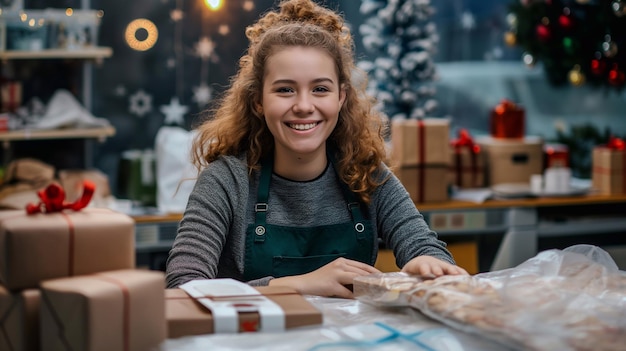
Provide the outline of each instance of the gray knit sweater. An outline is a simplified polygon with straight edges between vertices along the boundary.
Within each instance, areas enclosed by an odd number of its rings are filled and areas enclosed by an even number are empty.
[[[259,176],[257,171],[250,180],[245,159],[227,155],[213,162],[201,172],[191,194],[173,246],[168,259],[166,277],[168,287],[172,288],[194,279],[221,278],[226,277],[243,281],[245,242],[245,230],[253,222]],[[369,214],[375,234],[395,254],[397,266],[401,267],[411,259],[419,255],[428,255],[453,263],[453,259],[446,246],[428,226],[410,198],[404,187],[388,168],[384,166],[381,176],[391,178],[374,192],[369,208]],[[267,223],[286,226],[307,227],[334,224],[350,221],[351,217],[332,164],[330,164],[322,175],[311,181],[302,182],[289,180],[272,174],[268,204]],[[272,277],[265,277],[248,283],[256,286],[268,284]],[[375,245],[370,264],[375,262],[378,251],[377,239]]]

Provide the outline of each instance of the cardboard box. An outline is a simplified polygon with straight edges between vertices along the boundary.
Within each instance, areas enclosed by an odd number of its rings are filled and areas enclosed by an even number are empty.
[[[40,349],[39,336],[39,321],[40,291],[37,289],[30,289],[24,290],[18,293],[12,293],[0,285],[0,350],[17,351],[37,351]]]
[[[135,351],[155,350],[165,339],[167,333],[166,329],[164,299],[165,281],[163,272],[142,270],[117,270],[85,276],[55,279],[42,282],[41,287],[42,300],[41,305],[41,351],[57,350],[106,351],[114,350]]]
[[[135,267],[135,251],[134,242],[135,222],[130,216],[107,209],[97,208],[87,208],[80,211],[64,211],[64,212],[28,215],[24,210],[0,211],[0,282],[9,290],[25,289],[38,287],[39,282],[44,280]]]
[[[592,176],[592,186],[601,194],[622,194],[626,193],[626,150],[616,150],[601,146],[593,147],[592,156],[592,165],[593,169]]]
[[[448,152],[449,142],[449,130],[450,120],[442,118],[425,118],[421,120],[412,119],[408,120],[394,119],[391,124],[391,159],[393,167],[410,166],[414,166],[420,164],[443,164],[448,165],[450,161]]]
[[[485,167],[486,169],[485,153],[481,150],[475,152],[467,147],[458,147],[460,148],[451,147],[450,155],[451,165],[449,168],[449,183],[462,188],[479,188],[485,186]]]
[[[415,203],[434,202],[442,202],[448,200],[448,179],[449,165],[417,165],[415,166],[405,166],[395,169],[394,173],[409,193],[411,198]]]
[[[192,335],[198,335],[214,333],[214,321],[210,310],[198,302],[182,289],[166,289],[165,294],[165,307],[168,330],[168,338],[175,338]],[[323,318],[320,311],[294,290],[286,287],[255,287],[259,292],[282,308],[285,314],[285,325],[287,329],[305,326],[322,324]],[[253,332],[259,330],[259,312],[239,312],[239,332]]]
[[[498,139],[491,137],[481,137],[477,138],[477,142],[484,151],[486,155],[486,160],[487,176],[486,183],[491,186],[506,183],[530,183],[530,178],[532,174],[543,174],[543,140],[538,137],[528,136],[521,139]]]

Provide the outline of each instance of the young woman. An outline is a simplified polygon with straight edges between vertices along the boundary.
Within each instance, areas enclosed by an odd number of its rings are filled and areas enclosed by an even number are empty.
[[[283,0],[278,10],[266,14],[245,31],[250,44],[230,87],[209,119],[200,126],[194,144],[194,162],[201,172],[191,195],[167,263],[167,282],[169,287],[175,287],[190,280],[223,277],[238,279],[253,285],[282,285],[292,287],[304,294],[327,296],[352,297],[349,287],[355,277],[380,272],[372,266],[376,260],[379,238],[394,252],[397,264],[407,273],[426,275],[468,274],[455,264],[443,242],[430,230],[402,185],[384,163],[385,155],[381,119],[365,94],[365,83],[357,86],[352,76],[356,70],[353,55],[353,41],[340,15],[309,0]]]

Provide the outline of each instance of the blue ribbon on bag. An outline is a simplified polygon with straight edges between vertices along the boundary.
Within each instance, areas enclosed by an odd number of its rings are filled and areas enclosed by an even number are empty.
[[[398,340],[406,340],[427,351],[438,351],[418,340],[426,334],[429,334],[433,332],[444,330],[440,328],[424,330],[406,334],[388,325],[378,322],[373,324],[390,332],[390,334],[384,337],[378,339],[372,340],[346,341],[332,342],[319,344],[309,349],[308,351],[316,351],[325,348],[340,346],[352,347],[356,348],[361,347],[371,347]]]

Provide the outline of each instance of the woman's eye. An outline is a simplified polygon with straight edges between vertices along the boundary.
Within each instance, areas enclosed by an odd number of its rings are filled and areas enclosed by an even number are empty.
[[[330,91],[327,87],[323,86],[318,86],[313,89],[314,92],[326,92]]]
[[[281,88],[277,88],[276,91],[278,93],[289,93],[293,92],[293,89],[289,87],[279,87]]]

